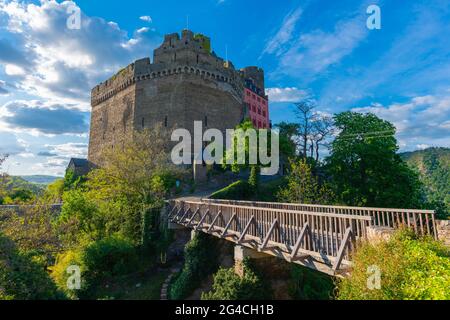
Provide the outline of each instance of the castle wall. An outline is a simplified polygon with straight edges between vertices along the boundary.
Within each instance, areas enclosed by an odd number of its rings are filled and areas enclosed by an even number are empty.
[[[101,165],[101,155],[103,148],[122,148],[124,139],[135,130],[152,127],[159,123],[170,131],[176,128],[186,128],[193,134],[194,121],[202,121],[204,128],[216,128],[225,133],[225,129],[232,129],[243,120],[245,109],[243,100],[244,92],[244,77],[246,73],[253,76],[258,84],[264,86],[264,75],[262,70],[257,68],[247,68],[242,71],[236,70],[231,62],[225,61],[210,51],[210,39],[202,35],[194,35],[190,30],[184,30],[181,36],[176,33],[167,35],[160,47],[154,50],[153,64],[148,57],[138,60],[121,70],[113,77],[93,88],[91,95],[92,112],[89,151],[89,160],[96,165]]]
[[[178,128],[186,128],[193,136],[194,121],[201,121],[204,128],[217,128],[225,133],[226,129],[234,128],[243,118],[243,110],[242,99],[234,95],[232,86],[228,83],[219,83],[214,79],[208,79],[196,73],[188,71],[164,76],[158,78],[139,81],[136,86],[136,100],[135,119],[136,129],[152,127],[158,123],[169,129]]]
[[[110,149],[114,149],[123,150],[124,142],[128,135],[132,134],[134,125],[133,122],[133,116],[135,108],[135,85],[131,85],[126,88],[118,92],[106,100],[93,107],[91,113],[90,139],[89,143],[88,158],[94,165],[101,166],[102,164],[101,158],[103,150]]]

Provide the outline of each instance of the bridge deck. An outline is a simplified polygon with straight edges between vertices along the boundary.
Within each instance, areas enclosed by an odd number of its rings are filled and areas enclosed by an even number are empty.
[[[289,262],[295,263],[333,275],[345,275],[351,266],[351,254],[356,242],[367,238],[367,226],[384,225],[396,227],[402,224],[408,225],[420,234],[434,234],[434,212],[424,210],[364,208],[273,203],[239,201],[229,200],[175,200],[169,202],[169,212],[168,216],[171,222],[252,248],[261,252],[282,258]]]

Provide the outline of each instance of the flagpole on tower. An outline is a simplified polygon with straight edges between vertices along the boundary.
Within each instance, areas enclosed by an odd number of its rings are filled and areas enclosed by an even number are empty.
[[[226,43],[226,61],[228,64],[228,46]]]

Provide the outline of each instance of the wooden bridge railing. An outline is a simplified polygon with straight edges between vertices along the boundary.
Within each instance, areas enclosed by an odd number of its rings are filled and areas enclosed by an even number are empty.
[[[284,208],[251,207],[233,204],[217,203],[210,201],[184,201],[176,200],[169,202],[169,218],[171,222],[183,225],[198,231],[202,231],[233,242],[250,247],[262,252],[281,257],[288,261],[308,266],[330,274],[337,274],[341,268],[350,265],[350,253],[356,240],[366,237],[367,232],[366,227],[372,224],[372,216],[316,212],[297,210],[291,210]]]
[[[202,199],[202,201],[219,204],[225,204],[266,208],[282,209],[298,211],[302,211],[323,213],[342,214],[356,216],[369,216],[373,218],[372,222],[376,226],[383,226],[395,228],[402,226],[406,226],[412,228],[418,235],[430,235],[436,239],[437,237],[435,217],[435,212],[431,210],[405,209],[378,208],[364,207],[337,206],[305,204],[285,203],[257,202],[249,201]]]

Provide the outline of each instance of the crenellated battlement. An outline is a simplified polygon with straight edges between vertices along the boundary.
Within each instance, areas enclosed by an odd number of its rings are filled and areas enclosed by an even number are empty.
[[[164,77],[185,74],[194,75],[202,79],[213,81],[223,84],[228,84],[236,97],[241,97],[243,88],[244,87],[242,79],[238,74],[228,73],[191,66],[185,65],[184,66],[178,65],[167,68],[156,67],[152,63],[147,70],[140,70],[119,78],[112,78],[97,86],[92,91],[92,96],[91,103],[93,107],[105,101],[114,96],[121,91],[141,81],[154,80]]]
[[[211,49],[210,39],[202,34],[195,34],[189,30],[183,30],[182,34],[174,33],[166,35],[162,44],[154,50],[153,63],[147,58],[138,60],[124,68],[109,79],[93,88],[91,94],[91,101],[93,107],[97,105],[139,81],[159,78],[179,74],[194,74],[211,81],[216,81],[222,83],[228,83],[236,91],[235,94],[239,94],[244,86],[245,69],[236,70],[231,62],[218,57]],[[261,68],[257,72],[262,72],[262,77],[265,77]],[[251,74],[257,74],[256,71]]]

